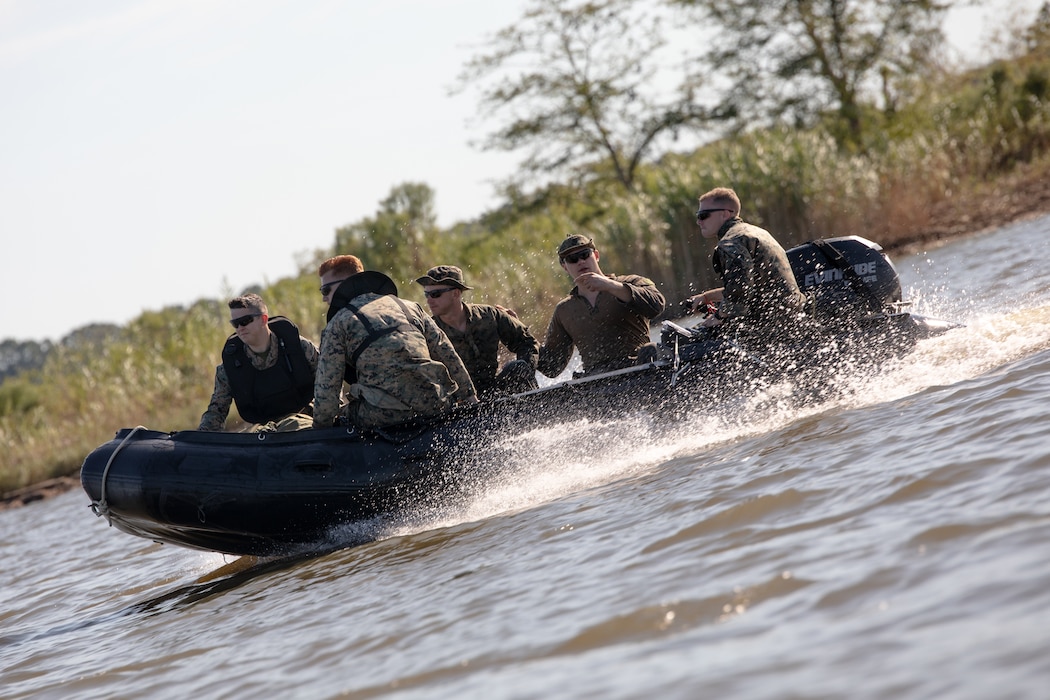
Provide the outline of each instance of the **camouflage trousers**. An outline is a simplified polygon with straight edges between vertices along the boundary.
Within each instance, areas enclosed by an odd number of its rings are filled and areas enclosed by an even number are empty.
[[[277,420],[251,426],[246,432],[255,433],[282,432],[291,432],[299,430],[309,429],[313,427],[313,416],[305,413],[293,413]]]
[[[404,422],[417,418],[424,418],[438,416],[446,411],[443,409],[428,413],[423,413],[410,409],[403,409],[378,407],[361,400],[353,400],[346,406],[345,413],[350,424],[363,429],[385,427]]]
[[[535,368],[523,360],[512,360],[505,364],[489,386],[478,392],[488,398],[495,395],[523,393],[538,388]]]

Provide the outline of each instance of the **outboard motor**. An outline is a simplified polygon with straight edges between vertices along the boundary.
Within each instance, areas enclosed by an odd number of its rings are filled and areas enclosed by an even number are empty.
[[[896,269],[878,244],[858,236],[847,236],[811,241],[789,249],[786,253],[800,290],[811,299],[814,318],[823,321],[846,320],[884,312],[902,299],[901,285]]]

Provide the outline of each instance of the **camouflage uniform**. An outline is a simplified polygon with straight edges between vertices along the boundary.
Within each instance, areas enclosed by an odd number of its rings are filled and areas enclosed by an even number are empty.
[[[359,355],[352,369],[356,370],[356,381],[349,386],[350,401],[345,410],[346,417],[353,425],[363,428],[381,427],[419,417],[432,417],[449,410],[454,403],[475,397],[475,390],[470,377],[450,341],[417,303],[398,300],[395,296],[367,292],[352,299],[352,303],[375,329],[396,329],[392,332],[374,338]],[[341,308],[331,319],[322,334],[315,389],[314,427],[330,427],[339,413],[340,390],[349,364],[360,345],[369,339],[368,329],[350,308]],[[408,310],[407,318],[401,304]]]
[[[585,374],[590,374],[623,368],[636,363],[639,348],[650,343],[649,321],[664,310],[665,299],[650,279],[636,275],[607,275],[610,279],[625,284],[631,292],[631,300],[625,303],[607,292],[600,292],[593,307],[579,292],[578,287],[574,287],[569,296],[559,302],[551,319],[543,345],[540,349],[538,368],[545,376],[554,377],[563,372],[571,357],[574,346],[579,350]]]
[[[479,394],[501,391],[515,393],[536,387],[535,372],[540,344],[519,320],[494,306],[463,303],[466,317],[466,330],[462,331],[447,324],[439,318],[434,318],[437,325],[445,332],[466,367]],[[500,342],[518,358],[508,363],[497,375]]]
[[[216,368],[213,394],[207,409],[201,418],[198,430],[215,432],[223,430],[233,401],[233,392],[224,366],[220,363]],[[309,426],[309,407],[305,407],[303,414],[291,414],[279,420],[253,427],[251,431],[292,430]],[[261,371],[271,368],[276,364],[279,354],[278,344],[272,335],[269,347],[265,354],[254,353],[245,343],[244,351],[254,368]],[[309,340],[300,336],[300,344],[308,362],[315,372],[318,364],[318,348]],[[296,416],[305,416],[306,420],[297,419]]]
[[[717,310],[720,318],[745,324],[750,330],[765,333],[783,328],[786,320],[798,316],[803,309],[806,299],[798,286],[783,247],[765,230],[742,221],[738,216],[726,221],[718,232],[718,242],[713,254],[712,263],[716,273],[721,276],[724,287],[723,299]]]

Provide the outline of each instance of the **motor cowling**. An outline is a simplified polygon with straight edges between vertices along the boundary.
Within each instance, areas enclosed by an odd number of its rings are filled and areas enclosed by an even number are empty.
[[[807,242],[785,251],[801,291],[811,299],[814,318],[825,319],[851,317],[883,312],[889,306],[902,300],[902,294],[899,276],[891,261],[878,244],[858,236],[846,236]]]

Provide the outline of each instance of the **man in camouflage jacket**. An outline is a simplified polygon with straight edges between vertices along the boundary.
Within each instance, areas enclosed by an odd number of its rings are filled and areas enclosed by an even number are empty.
[[[526,326],[507,310],[497,306],[466,303],[462,301],[462,292],[473,288],[464,283],[462,270],[455,266],[444,265],[431,268],[424,276],[415,279],[423,287],[426,301],[436,323],[449,338],[470,374],[480,397],[503,393],[519,393],[537,388],[535,373],[539,345]],[[499,355],[501,343],[517,357],[499,368]]]
[[[448,338],[418,304],[398,299],[393,283],[381,273],[365,271],[343,280],[328,279],[322,274],[322,287],[329,287],[332,300],[328,324],[322,333],[315,385],[314,427],[330,427],[340,415],[340,395],[344,378],[349,385],[348,400],[343,413],[350,423],[361,428],[383,427],[413,419],[439,416],[458,402],[477,403],[475,389],[467,371]]]
[[[299,335],[298,328],[285,317],[268,317],[268,307],[257,294],[246,294],[228,301],[234,333],[228,337],[222,353],[222,363],[216,367],[213,393],[208,407],[201,418],[198,430],[212,432],[224,430],[231,405],[235,403],[242,418],[252,424],[249,431],[260,432],[296,430],[309,427],[312,422],[310,404],[313,392],[313,381],[318,359],[318,350],[311,341]]]

